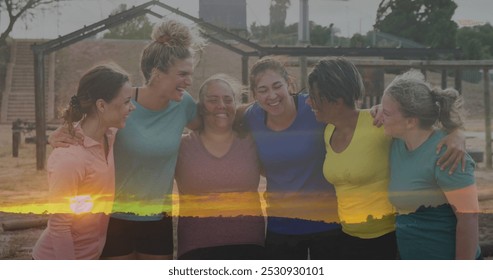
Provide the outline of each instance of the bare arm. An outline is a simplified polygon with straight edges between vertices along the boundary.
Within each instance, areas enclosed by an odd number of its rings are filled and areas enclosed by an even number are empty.
[[[249,132],[249,130],[244,121],[244,116],[245,112],[247,109],[252,103],[247,103],[249,104],[242,104],[237,107],[235,118],[233,126],[233,129],[239,133],[240,137],[242,137],[246,136]]]
[[[199,130],[202,123],[201,111],[200,107],[198,103],[195,104],[196,108],[196,112],[195,116],[186,126],[188,129],[193,130]]]
[[[373,125],[377,127],[381,127],[383,124],[383,114],[382,105],[380,104],[376,105],[375,105],[370,109],[370,113],[374,119],[373,121]]]
[[[477,188],[474,184],[464,188],[444,193],[448,201],[451,205],[457,218],[456,235],[456,259],[475,259],[478,245],[479,234],[478,225],[478,221],[479,205],[477,195]]]
[[[462,171],[464,171],[465,165],[465,155],[466,151],[465,146],[465,135],[461,129],[456,129],[451,132],[439,142],[436,148],[436,153],[439,153],[443,145],[446,145],[447,148],[445,152],[439,159],[436,164],[443,170],[450,167],[449,174],[453,174],[458,167],[460,162],[462,162]],[[370,111],[371,114],[374,118],[373,124],[378,127],[381,127],[383,124],[383,111],[380,104],[379,104],[372,107]]]
[[[455,130],[451,132],[439,142],[436,148],[437,155],[439,153],[443,145],[446,145],[447,148],[444,154],[438,159],[437,164],[443,170],[450,166],[449,174],[453,174],[460,164],[458,163],[462,163],[462,171],[464,171],[466,166],[465,161],[465,155],[466,151],[465,146],[465,135],[463,131],[459,129],[455,129]]]
[[[199,129],[199,128],[201,124],[201,119],[199,115],[198,114],[185,126],[191,130],[195,130]]]

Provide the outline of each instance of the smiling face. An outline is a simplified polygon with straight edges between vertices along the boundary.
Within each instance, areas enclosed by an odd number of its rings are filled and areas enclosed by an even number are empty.
[[[226,82],[218,80],[213,80],[208,83],[205,94],[203,96],[203,100],[201,100],[202,106],[202,114],[204,122],[204,128],[210,128],[226,130],[232,129],[233,124],[236,112],[234,93],[230,86]]]
[[[257,75],[255,88],[253,93],[255,98],[258,103],[269,115],[276,116],[282,115],[290,106],[294,106],[293,100],[289,94],[288,89],[288,82],[277,72],[269,69]]]
[[[130,102],[133,91],[133,89],[127,81],[122,87],[117,94],[110,102],[106,102],[101,99],[102,102],[104,102],[104,110],[102,116],[103,120],[107,127],[112,127],[121,128],[125,127],[125,123],[131,111],[135,110],[135,106]]]
[[[192,84],[193,66],[193,58],[186,58],[188,59],[178,60],[169,68],[167,72],[164,72],[156,69],[153,77],[151,82],[152,86],[157,88],[165,97],[176,102],[180,102],[186,89]]]
[[[409,119],[402,114],[400,110],[400,105],[388,94],[384,94],[382,100],[383,120],[384,130],[387,135],[396,138],[403,138],[408,128],[409,123]]]

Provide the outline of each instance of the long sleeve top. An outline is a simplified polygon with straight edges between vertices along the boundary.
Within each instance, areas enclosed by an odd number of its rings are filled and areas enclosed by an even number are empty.
[[[106,157],[103,145],[85,135],[83,145],[74,145],[67,148],[55,148],[49,157],[47,166],[49,186],[49,202],[50,216],[47,227],[44,231],[34,247],[33,254],[33,259],[98,259],[104,246],[108,222],[114,197],[115,180],[114,172],[113,143],[116,130],[111,129],[106,132],[110,149]],[[82,132],[80,128],[76,127],[77,131]]]

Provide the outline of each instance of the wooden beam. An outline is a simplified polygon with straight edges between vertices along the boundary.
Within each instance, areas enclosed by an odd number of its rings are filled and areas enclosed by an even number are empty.
[[[435,60],[390,60],[378,58],[366,59],[362,59],[351,57],[345,57],[350,61],[359,67],[386,68],[410,68],[423,69],[421,68],[430,69],[443,69],[466,68],[479,69],[485,67],[493,67],[493,60],[465,60],[457,61]],[[308,58],[308,66],[314,66],[315,64],[320,58]],[[288,62],[289,66],[298,66],[299,64],[298,60],[295,60]]]
[[[485,128],[485,140],[486,144],[485,148],[486,160],[486,168],[492,169],[492,153],[491,122],[491,114],[490,107],[491,109],[490,90],[490,79],[489,70],[488,66],[483,68],[484,86],[484,94]]]
[[[44,74],[44,55],[45,55],[43,51],[34,51],[34,65],[35,99],[35,108],[36,130],[36,162],[37,170],[44,170],[46,159],[46,127],[45,104],[45,97]]]
[[[1,223],[0,224],[0,225],[3,230],[3,231],[7,231],[22,230],[37,227],[46,227],[48,219],[47,217],[41,217],[39,218],[24,219],[14,220],[5,221]]]

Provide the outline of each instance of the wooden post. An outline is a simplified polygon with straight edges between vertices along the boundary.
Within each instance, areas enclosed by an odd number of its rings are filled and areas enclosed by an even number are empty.
[[[243,86],[247,86],[249,83],[248,79],[249,65],[249,57],[245,55],[243,56],[242,57],[242,84]]]
[[[483,68],[484,84],[484,97],[485,119],[485,140],[486,144],[485,148],[486,160],[486,169],[492,169],[492,146],[491,148],[492,143],[491,132],[491,114],[490,110],[491,106],[490,101],[490,81],[489,68]]]
[[[249,61],[249,57],[245,55],[243,56],[242,57],[242,84],[243,88],[249,88],[248,87],[249,82],[248,80],[249,66],[248,68]],[[248,90],[246,92],[248,93],[243,92],[243,89],[242,90],[241,102],[244,104],[248,103],[249,99]]]
[[[462,93],[462,69],[458,67],[455,70],[455,88],[461,95]]]
[[[309,13],[309,9],[308,0],[299,0],[300,10],[300,14],[298,28],[298,46],[305,46],[310,44]],[[300,68],[300,88],[302,89],[307,87],[307,77],[308,73],[307,66],[307,56],[299,56]]]
[[[300,89],[306,88],[307,86],[307,78],[308,74],[307,65],[307,57],[305,56],[301,56],[300,58],[299,56],[300,66],[300,83],[299,85]]]
[[[21,134],[19,130],[13,129],[12,132],[12,156],[16,158],[18,157],[19,148],[21,140]]]
[[[44,74],[44,51],[34,51],[34,71],[35,93],[35,106],[36,128],[36,162],[37,170],[44,170],[46,158],[46,128],[45,105],[45,97]]]
[[[442,89],[448,88],[447,87],[447,71],[446,69],[442,69],[441,80],[441,85]]]

